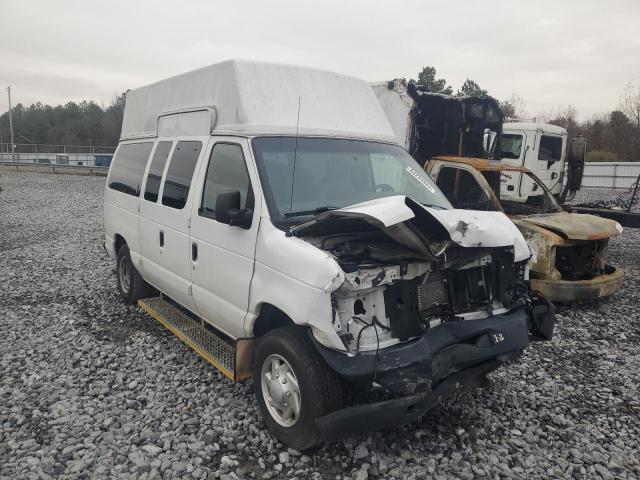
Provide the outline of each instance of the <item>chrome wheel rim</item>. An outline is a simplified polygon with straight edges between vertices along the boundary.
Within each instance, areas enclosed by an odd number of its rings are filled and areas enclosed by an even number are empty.
[[[301,396],[297,378],[289,363],[281,356],[277,354],[271,354],[264,360],[261,371],[261,389],[264,402],[272,418],[280,425],[284,427],[291,427],[296,424],[299,418],[301,410]]]
[[[122,288],[124,292],[128,293],[130,289],[130,267],[131,269],[130,261],[126,258],[122,258],[124,259],[120,262],[119,275],[120,283]]]

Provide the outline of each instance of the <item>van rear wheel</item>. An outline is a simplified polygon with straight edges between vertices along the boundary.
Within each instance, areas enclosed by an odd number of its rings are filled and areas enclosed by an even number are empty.
[[[258,340],[253,359],[253,378],[255,393],[267,427],[276,438],[288,446],[300,450],[305,450],[317,445],[322,441],[315,423],[315,419],[340,408],[342,401],[341,381],[319,355],[312,343],[305,328],[299,327],[285,327],[272,330]]]
[[[136,303],[139,299],[146,298],[153,296],[154,290],[141,276],[135,267],[130,257],[129,249],[127,245],[123,245],[118,251],[117,256],[117,264],[116,273],[118,290],[123,302],[130,305]]]

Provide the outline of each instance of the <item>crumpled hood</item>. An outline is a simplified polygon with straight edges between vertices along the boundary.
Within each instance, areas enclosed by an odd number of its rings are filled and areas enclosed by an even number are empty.
[[[550,230],[561,235],[570,240],[597,240],[611,237],[622,233],[622,228],[618,222],[592,215],[564,212],[560,213],[532,215],[520,219],[524,222],[528,222]]]
[[[320,213],[310,220],[292,227],[291,232],[297,235],[318,226],[328,227],[332,223],[347,218],[359,218],[383,230],[391,231],[404,222],[415,222],[416,226],[434,220],[445,229],[450,240],[464,247],[514,247],[514,261],[528,260],[531,256],[531,250],[521,233],[503,212],[495,212],[464,210],[443,210],[422,206],[404,195],[396,195],[372,200],[340,209]],[[429,237],[429,232],[422,229],[425,236]]]

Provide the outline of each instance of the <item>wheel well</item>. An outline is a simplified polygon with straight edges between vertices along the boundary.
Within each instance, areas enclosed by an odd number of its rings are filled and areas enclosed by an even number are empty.
[[[117,254],[120,248],[124,245],[126,245],[126,241],[125,240],[121,235],[117,234],[116,233],[114,240],[114,246],[116,254]]]
[[[276,328],[290,326],[294,326],[295,324],[290,317],[281,310],[270,304],[265,304],[260,308],[260,313],[253,326],[253,334],[255,337],[259,337]]]

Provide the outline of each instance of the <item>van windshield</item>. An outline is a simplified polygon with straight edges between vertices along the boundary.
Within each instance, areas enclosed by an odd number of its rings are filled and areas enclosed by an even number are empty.
[[[377,198],[396,195],[404,195],[423,205],[443,209],[451,209],[451,205],[428,175],[406,151],[398,146],[366,141],[320,138],[302,138],[288,137],[261,137],[254,139],[252,143],[260,175],[272,218],[276,220],[292,219],[299,221],[299,217],[311,216],[324,211],[341,208]]]

